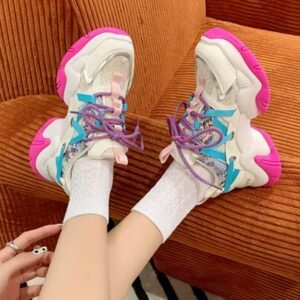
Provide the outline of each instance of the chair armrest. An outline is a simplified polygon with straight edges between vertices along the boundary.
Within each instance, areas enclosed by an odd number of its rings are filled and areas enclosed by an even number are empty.
[[[283,174],[279,183],[273,188],[244,189],[223,195],[216,199],[212,199],[200,206],[196,207],[173,235],[172,240],[196,249],[253,267],[294,280],[299,280],[300,255],[299,232],[300,219],[299,192],[300,173],[299,169],[300,161],[299,155],[286,147],[290,137],[286,134],[282,134],[278,126],[277,132],[278,140],[277,145],[282,157],[283,167]],[[0,186],[4,185],[10,188],[11,202],[18,193],[29,197],[60,201],[67,201],[67,197],[57,185],[42,181],[35,176],[29,167],[28,158],[28,150],[32,139],[38,128],[48,119],[54,116],[64,116],[66,108],[57,97],[42,95],[16,99],[0,104],[0,139],[6,143],[0,143]],[[158,180],[167,167],[160,164],[158,157],[159,153],[170,141],[166,122],[145,117],[140,117],[140,123],[146,146],[144,153],[129,150],[129,166],[116,165],[116,169],[110,204],[112,217],[120,219],[126,216],[134,204],[141,199]],[[127,124],[130,132],[134,127],[138,116],[132,113],[127,114]]]

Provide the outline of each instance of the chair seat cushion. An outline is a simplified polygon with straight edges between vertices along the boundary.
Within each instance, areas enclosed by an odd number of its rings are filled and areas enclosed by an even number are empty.
[[[299,281],[300,275],[300,240],[299,236],[300,220],[300,192],[299,115],[300,102],[298,89],[300,76],[300,70],[298,54],[300,53],[300,37],[293,36],[258,30],[223,22],[208,20],[202,31],[215,26],[225,27],[240,37],[259,58],[269,77],[272,90],[272,100],[269,111],[262,117],[258,118],[254,123],[266,130],[273,136],[281,155],[283,164],[283,174],[281,180],[273,189],[263,188],[237,190],[216,199],[212,199],[194,209],[170,239],[202,251]],[[146,147],[144,153],[129,151],[129,166],[125,167],[116,166],[114,185],[111,195],[111,216],[122,219],[134,204],[155,184],[167,166],[162,166],[158,159],[159,151],[169,143],[169,134],[164,117],[173,111],[179,99],[186,99],[194,89],[194,45],[192,46],[161,99],[152,111],[151,118],[141,117],[131,113],[126,116],[131,130],[139,117]],[[45,121],[54,116],[64,116],[67,107],[56,96],[41,95],[23,97],[0,104],[0,137],[3,142],[0,145],[0,182],[14,192],[25,193],[34,197],[67,202],[67,198],[57,185],[40,181],[32,172],[28,163],[28,150],[34,134]],[[200,32],[195,42],[199,40]]]
[[[300,236],[299,232],[300,224],[300,123],[300,95],[299,91],[300,73],[300,37],[296,36],[260,30],[208,18],[196,39],[159,102],[153,109],[150,115],[153,119],[160,120],[173,113],[176,106],[180,100],[187,100],[195,88],[195,64],[194,49],[203,33],[213,27],[221,27],[230,31],[241,39],[252,51],[260,61],[268,76],[271,89],[271,102],[268,112],[254,120],[253,124],[269,132],[274,140],[282,158],[283,172],[280,182],[272,189],[263,188],[251,189],[250,188],[232,192],[227,195],[209,201],[200,207],[197,207],[178,229],[172,238],[190,246],[224,257],[295,279],[300,280]]]

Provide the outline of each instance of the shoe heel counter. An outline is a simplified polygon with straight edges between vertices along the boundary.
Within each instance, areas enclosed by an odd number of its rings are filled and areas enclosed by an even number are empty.
[[[51,137],[44,133],[49,130],[49,127],[56,127],[56,123],[58,123],[59,118],[52,118],[46,122],[38,131],[34,137],[31,144],[29,151],[29,163],[34,173],[40,178],[46,180],[52,180],[47,176],[46,165],[46,161],[48,155],[44,155],[44,153],[48,152],[47,149],[51,148]]]
[[[238,52],[241,56],[251,72],[256,78],[260,82],[261,86],[259,90],[256,95],[255,99],[257,108],[259,114],[265,113],[268,109],[270,102],[270,89],[268,80],[265,72],[262,66],[258,60],[249,48],[240,40],[234,35],[228,31],[221,28],[213,28],[204,33],[204,37],[214,40],[215,39],[219,39],[224,40],[230,43]],[[249,110],[244,112],[248,116]],[[255,117],[255,114],[251,114],[251,118]]]
[[[280,177],[282,172],[281,159],[277,149],[271,137],[264,131],[260,129],[256,128],[255,129],[259,132],[260,132],[268,144],[270,149],[270,153],[267,155],[263,156],[259,156],[259,155],[254,158],[256,163],[265,171],[269,178],[269,181],[264,185],[267,187],[271,187],[278,181]]]
[[[96,39],[102,35],[109,34],[117,36],[123,36],[125,40],[131,40],[127,32],[117,28],[107,27],[99,28],[92,31],[86,34],[73,44],[63,57],[59,66],[56,79],[56,85],[58,94],[65,103],[69,106],[70,90],[66,94],[68,76],[66,69],[67,64],[84,49],[92,40]],[[84,54],[87,55],[87,53]],[[74,77],[73,80],[74,82]]]

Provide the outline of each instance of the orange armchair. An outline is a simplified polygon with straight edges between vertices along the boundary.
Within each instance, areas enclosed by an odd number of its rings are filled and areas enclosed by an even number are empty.
[[[242,39],[260,60],[270,80],[272,101],[268,113],[254,121],[255,125],[266,129],[272,136],[280,152],[283,163],[283,174],[279,183],[272,189],[243,189],[211,200],[196,208],[155,255],[157,267],[171,275],[229,299],[300,299],[300,192],[299,115],[300,49],[299,24],[300,4],[295,1],[271,1],[266,14],[263,6],[267,4],[267,0],[256,0],[251,2],[207,0],[208,17],[206,17],[204,0],[140,0],[136,1],[108,0],[58,0],[50,1],[30,0],[6,1],[2,0],[0,8],[0,127],[0,240],[3,243],[23,231],[42,224],[61,221],[68,199],[58,187],[50,183],[42,182],[31,172],[28,162],[28,149],[33,135],[43,122],[53,116],[63,116],[66,108],[56,95],[55,84],[56,69],[63,54],[79,36],[97,27],[106,26],[120,27],[128,31],[132,37],[136,47],[136,69],[134,83],[128,98],[130,110],[128,114],[129,128],[139,117],[146,144],[145,154],[129,152],[129,167],[116,166],[115,180],[111,198],[111,215],[115,218],[122,219],[134,204],[154,185],[165,169],[158,161],[159,151],[168,144],[169,138],[165,117],[172,112],[179,99],[186,99],[195,87],[194,72],[194,48],[202,33],[211,27],[220,26],[231,31]],[[221,18],[260,29],[217,20],[210,17]],[[54,246],[55,240],[46,241]],[[283,33],[265,30],[277,30]]]

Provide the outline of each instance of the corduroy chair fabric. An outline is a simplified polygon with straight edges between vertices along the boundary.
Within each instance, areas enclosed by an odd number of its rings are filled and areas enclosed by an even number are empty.
[[[21,0],[11,1],[1,0],[0,11],[0,97],[1,101],[32,94],[56,94],[55,79],[58,66],[63,55],[78,37],[98,27],[120,27],[129,32],[134,42],[136,50],[135,62],[136,66],[134,83],[130,94],[133,99],[130,106],[131,111],[144,115],[148,113],[165,89],[177,68],[182,61],[204,20],[205,9],[203,1],[179,1],[175,0],[163,1],[159,0],[145,1],[76,0],[71,1],[63,0],[46,1],[36,0]],[[173,38],[180,35],[180,39]]]
[[[22,232],[25,230],[37,228],[44,225],[61,222],[63,216],[66,209],[66,204],[57,202],[52,200],[33,197],[33,196],[23,192],[19,193],[13,188],[4,184],[0,184],[0,242],[3,246],[7,241],[12,240]],[[49,246],[53,250],[57,237],[52,237],[40,242],[40,244]]]
[[[206,0],[207,16],[224,21],[234,22],[242,25],[290,34],[300,35],[300,1],[296,0],[288,0],[284,1],[278,0],[274,0],[270,1],[266,0],[253,0],[249,1],[233,0]]]
[[[28,150],[35,132],[46,120],[54,116],[63,117],[67,108],[55,93],[55,83],[56,65],[67,48],[79,35],[99,26],[119,26],[129,31],[135,43],[136,53],[136,70],[134,84],[128,98],[129,103],[128,124],[131,130],[139,117],[146,148],[144,153],[129,151],[129,167],[116,166],[114,185],[111,195],[111,216],[121,220],[135,203],[153,186],[168,166],[159,164],[158,155],[160,151],[170,141],[165,116],[172,113],[179,100],[185,100],[195,88],[194,47],[203,32],[209,28],[219,26],[228,29],[245,41],[260,60],[270,80],[272,97],[269,111],[253,123],[269,131],[277,144],[283,161],[283,176],[274,189],[246,189],[213,199],[193,211],[155,257],[158,267],[169,274],[221,295],[229,299],[300,299],[300,238],[299,234],[300,220],[300,155],[294,150],[299,148],[299,118],[300,100],[297,86],[300,79],[300,70],[298,54],[300,50],[300,37],[241,26],[204,17],[204,2],[199,0],[181,1],[172,0],[138,1],[108,1],[97,0],[81,1],[31,1],[35,8],[29,6],[29,0],[17,0],[12,4],[0,0],[3,5],[0,9],[0,92],[3,101],[0,106],[0,242],[5,242],[25,230],[48,223],[61,222],[68,198],[56,185],[40,181],[31,171],[28,162]],[[24,38],[26,25],[31,26],[32,37]],[[53,247],[56,242],[53,238],[46,243]],[[27,13],[27,17],[19,12],[23,9]]]
[[[205,13],[205,1],[163,1],[159,0],[149,1],[141,1],[79,0],[56,0],[52,1],[32,0],[20,0],[12,1],[0,0],[0,102],[10,100],[21,96],[45,94],[56,95],[55,79],[58,66],[62,57],[71,45],[82,35],[98,27],[109,26],[120,27],[130,32],[136,48],[135,71],[135,80],[128,100],[130,104],[130,111],[135,111],[142,115],[146,115],[158,100],[171,79],[174,73],[186,54],[198,30],[203,25]],[[13,236],[26,229],[35,227],[38,223],[33,223],[29,226],[21,226],[10,232],[6,218],[2,228],[0,223],[0,236]],[[28,148],[32,135],[23,149],[23,159],[26,166]],[[61,221],[63,213],[52,218],[44,217],[45,221],[57,222]],[[2,209],[0,205],[0,221],[6,217],[7,205]],[[8,206],[15,199],[1,196]],[[18,143],[6,141],[13,147],[22,148]],[[196,16],[187,23],[186,21],[192,13]],[[52,210],[56,210],[53,203],[49,210],[49,216]],[[0,106],[0,110],[5,111],[5,107]],[[7,143],[3,142],[3,146],[7,149]],[[15,219],[23,217],[16,214]],[[182,39],[174,38],[178,34]],[[58,104],[55,100],[53,109]],[[14,118],[22,118],[16,114]],[[37,116],[41,113],[36,109]],[[19,171],[21,166],[15,166]],[[57,210],[62,207],[59,203]],[[9,112],[6,118],[11,117]],[[27,101],[26,97],[21,101]]]
[[[18,0],[14,1],[0,0],[0,101],[9,100],[21,96],[33,94],[56,94],[56,89],[55,78],[58,66],[61,58],[65,52],[71,45],[83,33],[74,17],[69,1],[63,0],[53,0],[49,1],[33,0]]]
[[[254,125],[266,130],[271,134],[281,155],[283,167],[283,174],[279,183],[273,189],[245,189],[233,192],[211,200],[192,211],[171,238],[172,242],[166,244],[158,253],[156,261],[161,270],[166,271],[192,283],[203,287],[231,299],[274,299],[274,290],[283,295],[278,299],[300,299],[300,236],[299,232],[300,220],[300,155],[298,151],[300,124],[299,120],[300,98],[298,91],[300,75],[300,67],[298,55],[300,51],[300,37],[251,28],[207,18],[188,54],[175,74],[160,101],[153,109],[150,115],[151,119],[163,121],[167,115],[171,114],[178,103],[178,99],[186,100],[195,87],[194,48],[201,35],[211,27],[221,27],[230,31],[243,40],[259,59],[269,78],[271,89],[271,102],[268,112],[253,121]],[[226,280],[220,278],[218,282],[209,282],[208,278],[217,278],[217,267],[207,267],[208,262],[218,261],[227,266]],[[181,257],[177,266],[166,263],[172,256]],[[244,269],[255,272],[256,276],[247,276],[247,283],[242,275]],[[220,288],[230,281],[234,283],[221,293]],[[279,278],[288,285],[278,285]],[[255,287],[258,293],[251,292],[251,286]],[[183,261],[189,261],[189,267],[184,266]],[[241,272],[239,273],[236,262],[240,263]],[[188,268],[192,269],[187,276]],[[274,274],[270,279],[270,273]]]

